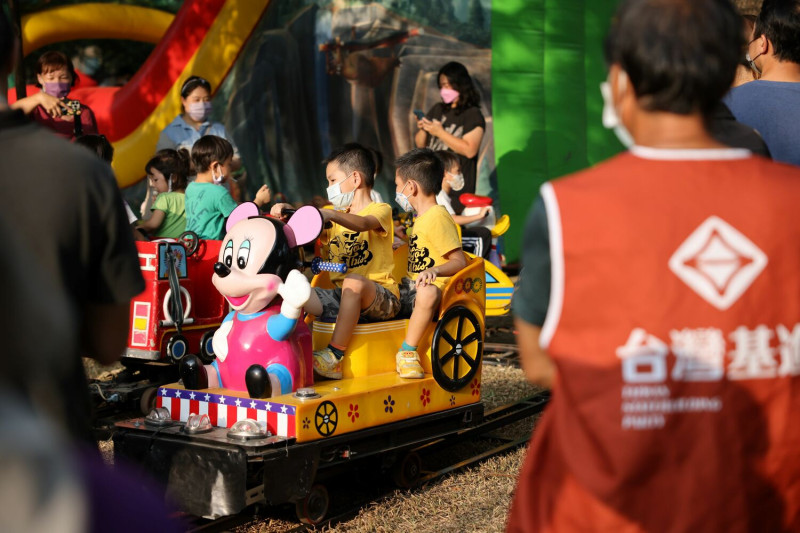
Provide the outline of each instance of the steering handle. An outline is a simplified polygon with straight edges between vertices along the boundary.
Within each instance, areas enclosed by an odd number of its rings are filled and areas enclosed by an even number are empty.
[[[328,261],[324,261],[319,257],[315,257],[311,262],[311,267],[312,273],[316,275],[323,271],[339,273],[343,274],[347,272],[347,265],[344,263],[337,263]]]

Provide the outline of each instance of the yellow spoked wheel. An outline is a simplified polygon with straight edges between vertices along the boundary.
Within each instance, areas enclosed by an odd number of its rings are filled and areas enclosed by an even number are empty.
[[[467,307],[457,306],[447,310],[438,323],[433,336],[431,348],[431,362],[434,379],[444,390],[454,392],[469,384],[478,371],[481,363],[483,343],[483,336],[480,324],[474,314]]]

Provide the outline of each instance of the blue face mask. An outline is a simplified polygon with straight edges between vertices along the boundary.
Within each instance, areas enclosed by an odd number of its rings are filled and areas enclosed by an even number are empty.
[[[406,183],[400,192],[396,192],[395,200],[398,205],[406,212],[410,212],[415,211],[409,200],[408,197],[401,193],[405,190],[405,189],[409,182]]]

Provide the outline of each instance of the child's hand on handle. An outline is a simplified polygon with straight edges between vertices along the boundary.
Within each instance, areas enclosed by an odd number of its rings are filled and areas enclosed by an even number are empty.
[[[422,286],[426,286],[433,283],[437,278],[437,271],[436,267],[432,267],[425,270],[420,273],[419,274],[415,281],[415,286],[418,287]]]
[[[269,203],[271,199],[271,193],[269,188],[267,185],[263,185],[258,191],[255,196],[254,203],[260,207],[261,207]]]
[[[289,218],[281,212],[284,209],[294,209],[293,205],[286,203],[275,203],[270,210],[270,216],[277,218],[283,221]]]

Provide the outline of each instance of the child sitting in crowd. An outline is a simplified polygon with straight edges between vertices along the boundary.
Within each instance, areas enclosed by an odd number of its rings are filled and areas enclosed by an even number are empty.
[[[237,205],[226,189],[222,186],[230,174],[234,151],[231,143],[221,137],[206,135],[197,140],[192,148],[191,158],[196,176],[196,180],[187,186],[185,196],[186,230],[195,232],[201,239],[221,240],[225,233],[225,220]],[[264,184],[256,194],[253,201],[257,206],[261,207],[270,202],[271,196],[269,188]]]
[[[159,238],[176,238],[184,232],[186,227],[185,196],[188,175],[190,174],[189,153],[186,149],[175,150],[171,149],[160,150],[146,165],[145,169],[150,185],[158,195],[151,208],[152,214],[150,218],[140,223],[138,227]]]
[[[406,211],[415,211],[417,216],[409,232],[409,250],[407,272],[408,277],[403,278],[400,287],[402,309],[404,313],[412,311],[405,340],[396,355],[396,370],[402,378],[424,378],[424,373],[419,361],[417,347],[440,302],[442,289],[450,277],[466,266],[466,257],[463,252],[456,225],[446,208],[437,204],[437,195],[440,191],[444,172],[443,164],[431,149],[415,149],[396,160],[396,202]]]
[[[330,343],[325,349],[313,352],[314,371],[321,376],[333,379],[342,379],[342,360],[360,316],[373,320],[388,320],[396,315],[400,307],[398,286],[391,274],[393,266],[393,225],[391,207],[387,204],[373,202],[370,196],[374,182],[374,159],[369,150],[357,144],[348,144],[330,154],[325,161],[328,197],[335,209],[321,209],[325,221],[333,225],[323,233],[322,242],[327,245],[330,261],[345,263],[348,269],[346,274],[331,273],[330,278],[336,289],[315,289],[306,309],[310,314],[329,319],[336,318],[336,324]],[[271,215],[280,217],[282,208],[291,207],[287,204],[276,204],[272,209]]]
[[[445,170],[441,189],[436,198],[438,204],[444,207],[449,212],[456,224],[462,226],[462,241],[467,250],[475,255],[488,258],[491,251],[492,239],[491,230],[483,226],[463,227],[468,224],[485,218],[489,212],[490,207],[482,207],[478,213],[473,215],[458,215],[453,208],[449,195],[452,190],[459,191],[464,185],[464,179],[461,172],[459,159],[454,152],[443,150],[434,152],[443,164]]]

